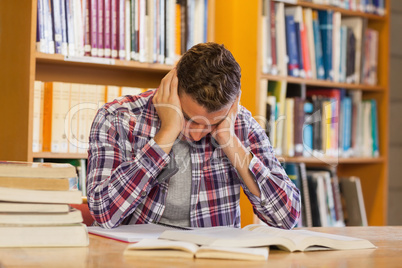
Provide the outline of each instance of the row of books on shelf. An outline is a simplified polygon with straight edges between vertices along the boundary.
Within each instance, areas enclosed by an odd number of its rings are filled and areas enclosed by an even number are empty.
[[[262,72],[275,75],[299,77],[310,79],[330,80],[335,82],[377,85],[377,64],[379,45],[379,35],[378,31],[368,28],[366,19],[358,17],[342,17],[340,12],[335,12],[331,10],[315,10],[298,6],[286,6],[282,3],[271,0],[264,0],[262,20]]]
[[[35,163],[0,161],[0,247],[58,247],[87,246],[89,242],[86,226],[82,224],[83,218],[81,211],[72,207],[82,204],[81,192],[77,190],[76,168],[68,164]]]
[[[265,126],[272,145],[279,156],[329,157],[337,158],[360,157],[379,157],[379,150],[378,119],[377,103],[375,99],[363,99],[362,92],[358,90],[348,91],[341,89],[327,89],[307,88],[303,85],[288,84],[282,81],[273,81],[261,80],[261,87],[263,92],[269,92],[266,101],[266,119]]]
[[[37,41],[37,51],[52,54],[60,54],[72,57],[90,56],[104,58],[111,58],[143,62],[167,64],[173,64],[182,53],[197,43],[206,42],[207,38],[208,0],[74,0],[38,0]]]
[[[34,92],[33,133],[33,152],[75,153],[86,153],[88,148],[88,139],[91,125],[98,109],[107,102],[110,102],[121,96],[130,95],[136,95],[147,90],[140,88],[96,85],[56,82],[47,82],[35,81]]]
[[[344,177],[338,178],[335,170],[331,168],[316,168],[306,167],[304,163],[282,163],[289,177],[299,189],[301,194],[302,210],[302,215],[298,225],[300,227],[332,227],[355,226],[368,226],[361,183],[360,178],[355,176]]]
[[[380,16],[385,15],[386,10],[385,9],[385,0],[301,0],[301,2],[308,2],[325,5],[331,5],[348,10],[358,11],[373,14],[382,15]]]

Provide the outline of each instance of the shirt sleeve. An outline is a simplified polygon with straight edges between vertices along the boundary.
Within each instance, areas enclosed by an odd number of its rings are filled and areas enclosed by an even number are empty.
[[[265,132],[255,120],[251,118],[251,124],[248,134],[249,144],[249,149],[253,156],[249,168],[261,192],[261,197],[257,197],[250,192],[244,184],[243,189],[253,206],[254,211],[261,220],[271,226],[287,229],[293,228],[296,224],[300,216],[301,205],[300,198],[300,191],[288,177],[282,166],[276,158],[273,149]]]
[[[112,228],[121,224],[122,220],[133,212],[136,208],[147,196],[150,191],[157,182],[156,178],[169,161],[171,157],[163,151],[152,139],[140,150],[134,156],[132,146],[127,139],[127,133],[134,126],[126,127],[133,122],[124,118],[131,115],[124,115],[114,116],[101,109],[97,114],[91,128],[88,156],[87,192],[88,202],[91,214],[100,225],[105,228]]]

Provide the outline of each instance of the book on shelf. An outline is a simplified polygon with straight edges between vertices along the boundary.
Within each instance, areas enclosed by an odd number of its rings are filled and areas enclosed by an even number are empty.
[[[268,247],[261,248],[242,248],[222,247],[200,246],[193,243],[177,241],[154,239],[144,239],[137,243],[128,245],[124,252],[124,257],[151,258],[181,258],[214,259],[246,260],[251,261],[264,261],[268,259],[269,249]]]
[[[75,224],[61,225],[48,225],[34,226],[30,225],[26,226],[16,225],[0,225],[0,247],[53,247],[81,247],[90,245],[86,226],[80,223]]]
[[[360,178],[354,176],[349,177],[344,177],[340,178],[340,187],[344,201],[345,205],[345,222],[347,226],[368,226],[367,218],[365,208],[363,194],[361,186]]]
[[[107,102],[110,102],[122,96],[131,95],[136,95],[147,90],[143,88],[125,87],[120,87],[109,85],[92,85],[58,82],[45,82],[35,81],[34,108],[33,133],[33,143],[32,147],[34,152],[73,153],[86,153],[88,145],[88,140],[90,127],[97,110]]]
[[[87,56],[103,58],[109,58],[125,60],[134,60],[142,62],[168,64],[173,65],[177,57],[194,45],[207,41],[208,11],[208,1],[184,1],[168,0],[158,1],[140,0],[136,1],[124,0],[105,1],[95,0],[69,0],[65,1],[53,0],[49,1],[39,0],[37,9],[38,13],[37,32],[37,51],[52,54],[60,54],[70,57],[74,56],[79,57]],[[178,37],[184,42],[174,42]]]
[[[284,156],[324,157],[378,157],[380,152],[379,141],[377,100],[363,98],[361,91],[357,90],[331,89],[314,87],[289,83],[285,81],[274,81],[262,79],[260,83],[262,95],[268,92],[268,96],[261,97],[260,112],[266,116],[266,122],[269,127],[268,135],[277,155]]]
[[[315,10],[298,6],[286,6],[281,2],[270,0],[264,0],[261,18],[261,39],[262,63],[261,67],[262,73],[267,73],[275,75],[290,76],[312,79],[328,80],[336,82],[377,85],[378,36],[378,31],[367,28],[367,18],[343,16],[340,11],[326,10]],[[271,9],[275,11],[275,21],[268,20],[268,13]],[[278,61],[278,69],[272,68],[274,59]],[[274,8],[271,8],[273,2]]]

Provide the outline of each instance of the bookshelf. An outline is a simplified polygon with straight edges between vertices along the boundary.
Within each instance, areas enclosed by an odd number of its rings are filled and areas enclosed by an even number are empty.
[[[32,161],[36,158],[53,159],[63,159],[86,158],[87,154],[77,153],[70,153],[32,152],[33,124],[33,100],[34,96],[33,89],[35,80],[46,82],[56,81],[71,83],[124,86],[133,87],[154,88],[158,86],[162,77],[173,67],[169,65],[137,62],[117,59],[93,58],[68,58],[59,54],[47,54],[36,51],[37,0],[23,0],[19,1],[0,1],[0,56],[1,60],[0,67],[0,79],[1,83],[0,94],[3,103],[0,107],[0,111],[4,116],[2,122],[5,130],[0,131],[0,160]],[[207,40],[214,41],[215,0],[208,0],[208,17]]]
[[[351,84],[286,76],[279,76],[262,73],[261,62],[262,53],[261,44],[261,26],[262,0],[247,1],[235,0],[229,2],[222,0],[216,0],[216,15],[215,40],[219,43],[224,43],[232,52],[242,68],[242,94],[241,103],[252,112],[254,116],[265,116],[265,110],[261,106],[266,98],[267,92],[260,89],[260,80],[277,81],[283,81],[294,84],[301,84],[323,88],[342,88],[348,91],[361,90],[364,98],[374,98],[377,102],[380,156],[376,158],[366,157],[344,158],[321,158],[323,159],[300,157],[277,157],[280,161],[304,163],[308,166],[336,166],[338,177],[347,176],[357,176],[361,178],[365,206],[369,225],[386,225],[387,214],[388,184],[388,136],[389,114],[388,110],[389,94],[389,84],[388,80],[389,66],[390,0],[385,0],[386,14],[382,16],[344,9],[328,5],[323,5],[299,1],[295,4],[285,4],[285,6],[299,6],[316,10],[331,10],[340,12],[342,17],[357,17],[367,19],[369,28],[376,29],[379,33],[378,78],[378,85]],[[242,224],[246,225],[253,222],[252,208],[243,194],[241,199],[242,215]]]

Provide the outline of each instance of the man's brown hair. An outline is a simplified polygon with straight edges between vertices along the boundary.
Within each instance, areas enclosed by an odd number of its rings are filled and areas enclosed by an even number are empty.
[[[239,65],[236,61],[231,53],[224,46],[211,42],[206,43],[201,43],[194,46],[184,53],[177,65],[178,88],[179,93],[184,92],[194,99],[197,103],[206,108],[207,112],[214,112],[219,110],[225,106],[234,102],[240,92],[240,86],[241,70]]]

